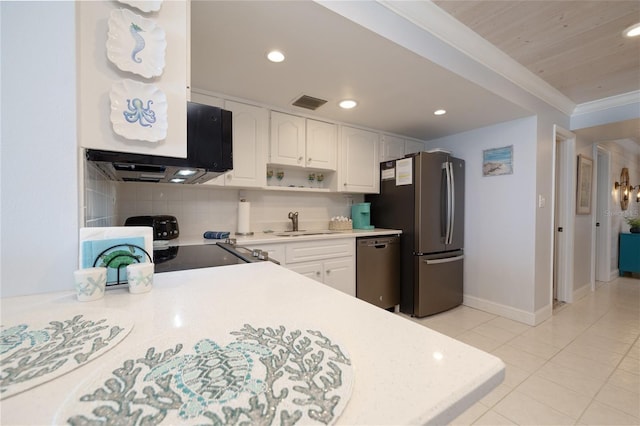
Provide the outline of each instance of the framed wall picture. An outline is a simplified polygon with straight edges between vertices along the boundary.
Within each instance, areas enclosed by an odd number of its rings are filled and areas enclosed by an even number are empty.
[[[578,155],[577,186],[576,209],[576,214],[591,214],[591,206],[593,167],[593,160],[590,158],[582,155]]]
[[[496,176],[500,175],[513,174],[513,145],[504,147],[485,150],[483,152],[483,176]]]

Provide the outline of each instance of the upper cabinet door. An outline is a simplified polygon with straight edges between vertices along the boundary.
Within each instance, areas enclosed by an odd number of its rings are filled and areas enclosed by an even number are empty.
[[[261,187],[266,185],[266,169],[268,134],[268,110],[258,107],[231,101],[225,101],[225,108],[233,113],[233,170],[225,174],[225,185],[239,187]]]
[[[425,149],[424,143],[420,141],[416,140],[407,139],[406,141],[405,139],[405,155],[424,151]]]
[[[336,170],[337,164],[337,125],[315,120],[307,119],[306,124],[306,158],[305,165],[308,167],[326,170]]]
[[[382,135],[380,142],[380,157],[379,161],[382,162],[402,158],[405,154],[405,140],[399,137],[388,135]]]
[[[275,164],[304,167],[305,163],[305,118],[296,116],[273,111],[272,110],[271,115],[270,163]]]
[[[343,192],[364,193],[379,193],[379,134],[371,131],[342,126],[341,130],[340,147],[339,190]]]

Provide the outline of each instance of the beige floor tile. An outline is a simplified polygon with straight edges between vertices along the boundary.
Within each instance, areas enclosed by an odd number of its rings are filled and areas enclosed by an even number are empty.
[[[549,362],[536,372],[535,375],[561,385],[567,388],[589,397],[594,397],[606,381],[606,378],[595,378],[587,374],[556,364]]]
[[[607,383],[611,384],[620,388],[624,389],[629,392],[632,392],[638,394],[640,399],[640,375],[635,374],[621,369],[616,369],[609,379]]]
[[[543,358],[524,351],[515,347],[506,344],[491,352],[503,360],[503,361],[522,369],[530,373],[532,373],[539,369],[547,360]]]
[[[640,339],[635,341],[637,342],[632,346],[627,354],[627,356],[637,359],[640,359]]]
[[[508,386],[503,383],[499,385],[492,391],[479,401],[486,406],[491,408],[501,400],[514,389]]]
[[[512,392],[496,405],[493,410],[505,417],[521,425],[573,425],[576,420],[536,400],[531,397],[516,390]]]
[[[471,425],[485,413],[490,409],[486,406],[480,403],[476,403],[451,422],[450,425],[461,426]]]
[[[627,342],[622,342],[597,334],[589,329],[575,339],[571,344],[584,344],[605,349],[625,355],[631,346],[631,344]]]
[[[639,359],[633,357],[627,356],[622,361],[619,365],[618,368],[630,372],[634,374],[640,375],[640,360],[637,360]]]
[[[624,353],[615,352],[610,349],[611,348],[595,346],[589,343],[581,342],[576,340],[565,347],[565,350],[576,354],[584,358],[590,359],[609,366],[616,367],[624,357]]]
[[[505,362],[505,378],[502,384],[510,388],[515,388],[521,383],[528,377],[530,376],[530,373],[522,369]]]
[[[601,363],[581,356],[581,354],[577,354],[566,350],[562,350],[549,361],[552,363],[557,364],[569,369],[575,370],[587,376],[590,376],[596,379],[603,380],[607,379],[609,375],[613,372],[615,366]]]
[[[454,323],[447,321],[442,320],[440,321],[434,321],[426,323],[422,323],[417,319],[412,319],[412,321],[419,323],[433,330],[437,331],[450,337],[456,338],[458,336],[468,331],[465,328],[461,327]]]
[[[630,392],[625,389],[607,383],[594,398],[598,401],[638,418],[640,418],[640,399],[638,394],[634,392]]]
[[[473,425],[477,425],[480,426],[484,425],[489,426],[498,426],[517,425],[517,423],[513,422],[505,417],[499,414],[492,410],[490,410],[478,419]]]
[[[458,307],[439,315],[443,318],[452,321],[458,325],[468,330],[493,319],[499,316],[465,306],[460,306]]]
[[[519,334],[494,325],[487,322],[471,329],[474,332],[495,340],[503,344],[508,342]]]
[[[521,335],[516,337],[508,342],[509,345],[547,360],[550,359],[559,352],[561,348]]]
[[[518,386],[517,391],[529,396],[542,403],[551,407],[575,420],[579,418],[591,401],[591,397],[576,392],[558,384],[535,375],[527,379],[520,385]]]
[[[549,324],[544,323],[521,334],[521,336],[550,345],[560,348],[564,347],[576,338],[577,336],[572,333],[562,332],[553,328],[553,326]]]
[[[502,317],[497,317],[485,323],[488,325],[492,325],[506,330],[519,335],[520,334],[525,332],[533,327],[516,321],[515,321]]]
[[[467,331],[455,337],[458,340],[477,348],[487,352],[490,352],[496,349],[503,344],[501,342],[477,333],[472,330],[471,331]]]
[[[594,401],[587,408],[582,416],[578,421],[578,424],[583,425],[636,425],[640,424],[640,419],[618,410],[600,402]]]

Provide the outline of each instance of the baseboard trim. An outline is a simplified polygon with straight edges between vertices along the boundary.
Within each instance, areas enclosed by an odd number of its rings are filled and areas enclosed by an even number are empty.
[[[520,322],[525,324],[534,326],[538,324],[551,316],[551,307],[546,307],[534,313],[529,312],[483,299],[468,295],[464,295],[463,302],[464,305],[497,315]]]

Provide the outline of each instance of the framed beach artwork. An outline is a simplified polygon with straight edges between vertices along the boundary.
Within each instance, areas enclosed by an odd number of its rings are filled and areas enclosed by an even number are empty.
[[[577,187],[576,206],[576,214],[590,214],[591,212],[592,176],[593,168],[593,160],[590,158],[582,155],[578,155]]]
[[[513,145],[504,147],[485,150],[483,152],[483,176],[496,176],[500,175],[513,174]]]

